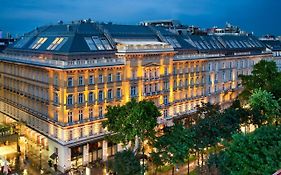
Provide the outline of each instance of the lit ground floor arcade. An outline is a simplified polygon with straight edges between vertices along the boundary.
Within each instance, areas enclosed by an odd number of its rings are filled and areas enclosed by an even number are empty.
[[[123,148],[119,145],[117,145],[102,139],[102,138],[95,140],[90,139],[85,141],[75,141],[70,144],[66,145],[61,144],[56,141],[49,138],[43,134],[23,124],[19,124],[21,138],[20,147],[21,152],[20,155],[23,163],[22,167],[24,171],[28,170],[28,174],[38,174],[41,168],[41,173],[46,174],[53,174],[57,171],[63,172],[76,169],[79,167],[106,161],[109,158],[113,156],[116,152],[121,150]],[[3,123],[20,123],[11,116],[0,113],[0,121]],[[27,170],[24,163],[25,161],[24,159],[28,160],[31,166]]]

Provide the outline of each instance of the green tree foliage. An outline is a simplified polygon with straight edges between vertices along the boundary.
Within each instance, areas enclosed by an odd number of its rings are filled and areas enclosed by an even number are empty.
[[[232,135],[238,133],[236,132],[240,132],[240,128],[241,116],[244,115],[244,111],[242,111],[239,109],[227,108],[222,114],[219,120],[219,123],[218,128],[220,132],[220,138],[223,139],[230,140],[232,137]]]
[[[205,118],[211,117],[218,114],[220,110],[220,106],[217,104],[212,104],[208,102],[206,103],[201,103],[201,106],[198,105],[196,111],[193,115],[192,118],[193,116],[193,122],[195,122],[196,123]]]
[[[108,106],[106,116],[107,120],[103,122],[103,127],[107,127],[107,129],[113,133],[113,134],[108,137],[108,139],[116,143],[122,143],[126,146],[131,140],[133,144],[136,137],[143,141],[146,139],[151,140],[155,137],[155,128],[157,125],[157,119],[161,114],[158,109],[153,102],[149,101],[142,101],[138,102],[134,99],[122,106]]]
[[[246,108],[243,108],[239,99],[235,99],[237,100],[233,101],[232,106],[231,104],[230,109],[232,109],[236,111],[236,113],[239,117],[240,121],[240,125],[244,126],[248,126],[251,123],[250,110]]]
[[[273,93],[274,96],[280,98],[281,96],[281,74],[278,72],[276,64],[274,61],[270,61],[262,60],[260,62],[255,65],[254,66],[252,73],[252,75],[239,75],[240,79],[241,78],[244,89],[240,96],[243,100],[248,100],[251,95],[255,89],[259,89],[260,88],[269,92]]]
[[[260,126],[263,124],[272,123],[277,121],[278,117],[276,117],[280,115],[280,107],[278,102],[271,93],[266,91],[267,90],[256,89],[250,97],[249,99],[249,103],[251,107],[252,111],[252,123],[257,125]]]
[[[140,175],[142,171],[142,167],[140,163],[140,160],[137,159],[134,154],[131,150],[125,150],[121,152],[117,152],[113,160],[109,162],[109,169],[119,175]]]
[[[172,127],[164,129],[164,135],[163,135],[156,139],[156,141],[154,145],[155,149],[155,150],[151,155],[151,156],[153,160],[156,165],[162,165],[166,164],[177,165],[184,163],[184,160],[188,157],[189,151],[193,144],[192,141],[193,134],[190,130],[186,128],[181,124],[176,124]]]
[[[213,155],[209,160],[209,164],[217,164],[221,175],[250,175],[248,174],[256,175],[263,175],[272,174],[281,167],[281,126],[277,126],[267,125],[269,126],[264,126],[257,129],[253,132],[245,135],[241,134],[234,135],[232,142],[226,143],[226,149],[220,153],[215,160]]]

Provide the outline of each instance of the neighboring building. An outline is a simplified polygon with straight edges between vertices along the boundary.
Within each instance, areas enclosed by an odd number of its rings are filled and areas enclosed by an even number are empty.
[[[265,36],[261,38],[260,37],[260,41],[266,46],[266,51],[273,54],[273,58],[274,56],[278,67],[278,70],[281,71],[281,59],[280,61],[281,55],[281,41],[276,37],[271,35],[267,35]]]
[[[107,132],[101,127],[101,122],[105,120],[106,106],[124,104],[132,98],[152,100],[159,108],[163,114],[158,123],[165,123],[175,118],[194,112],[197,105],[203,102],[217,103],[224,107],[230,105],[232,100],[236,98],[241,89],[238,79],[239,74],[249,75],[254,64],[263,59],[272,59],[272,53],[265,53],[265,46],[253,36],[239,35],[204,36],[172,33],[162,26],[150,26],[99,24],[88,20],[66,24],[50,25],[38,28],[26,34],[0,56],[1,76],[0,74],[1,90],[0,112],[2,116],[9,117],[24,122],[27,126],[25,134],[49,150],[50,157],[57,158],[58,168],[62,171],[81,164],[85,165],[98,159],[106,160],[108,156],[115,154],[121,147],[105,141],[104,137]]]
[[[9,45],[13,44],[14,40],[15,39],[9,38],[3,38],[3,32],[4,31],[0,30],[0,52],[1,52],[9,46],[7,45]]]

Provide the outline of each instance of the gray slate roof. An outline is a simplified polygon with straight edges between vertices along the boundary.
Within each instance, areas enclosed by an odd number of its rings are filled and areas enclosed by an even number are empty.
[[[236,36],[232,35],[214,36],[184,35],[178,35],[169,31],[164,27],[153,27],[137,25],[127,25],[105,24],[100,24],[89,22],[85,22],[83,23],[59,24],[39,27],[30,32],[25,34],[22,38],[9,47],[8,50],[30,50],[38,52],[61,54],[83,53],[88,54],[96,54],[107,53],[111,54],[116,52],[114,40],[115,41],[119,39],[132,40],[146,40],[166,42],[172,45],[175,50],[192,50],[200,52],[217,51],[240,51],[263,50],[266,46],[254,36],[242,36],[240,35]],[[86,41],[85,42],[85,37],[96,37],[107,41],[111,45],[111,49],[99,50],[91,50]],[[57,37],[63,37],[67,38],[66,42],[58,49],[52,50],[47,49]],[[32,49],[31,47],[35,41],[45,36],[48,39],[37,49]]]

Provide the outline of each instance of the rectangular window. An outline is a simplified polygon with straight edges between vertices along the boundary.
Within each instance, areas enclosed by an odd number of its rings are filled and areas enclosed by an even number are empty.
[[[89,92],[88,102],[91,103],[95,102],[94,101],[94,93],[93,92]]]
[[[107,80],[108,82],[112,82],[112,74],[108,74]]]
[[[99,83],[103,83],[103,75],[101,73],[99,76],[98,82],[99,80]]]
[[[67,101],[67,105],[73,105],[73,95],[71,93],[69,96],[68,94]]]
[[[32,49],[37,49],[48,39],[45,37],[40,37],[42,38],[37,38],[31,45],[29,48]]]
[[[84,94],[83,93],[79,93],[78,96],[78,103],[81,104],[84,102]]]
[[[121,88],[117,88],[116,92],[116,96],[118,99],[121,98]]]
[[[131,97],[135,97],[137,93],[137,90],[135,86],[131,86],[130,91]]]
[[[95,76],[91,75],[89,77],[89,85],[93,85],[94,83],[94,77]]]
[[[164,109],[164,115],[163,113],[165,119],[166,118],[168,117],[168,110],[166,109]]]
[[[99,118],[102,118],[103,116],[103,109],[101,105],[99,108]]]
[[[54,103],[57,104],[59,103],[59,100],[58,93],[55,92],[54,95]]]
[[[174,89],[177,88],[177,82],[178,81],[174,80]]]
[[[112,89],[109,89],[108,92],[107,97],[108,99],[112,99],[113,97]]]
[[[92,119],[93,117],[93,108],[89,108],[89,118]]]
[[[83,110],[79,110],[79,116],[78,114],[79,120],[79,121],[83,121]]]
[[[102,102],[103,100],[103,91],[101,89],[98,93],[98,98],[99,102]]]
[[[67,40],[69,38],[65,37],[59,37],[55,38],[55,39],[47,48],[47,50],[59,50]]]
[[[68,123],[73,123],[73,114],[70,110],[68,113]]]
[[[97,48],[93,41],[91,37],[86,37],[84,38],[90,50],[97,50]]]
[[[103,45],[106,49],[107,50],[111,50],[112,48],[107,39],[103,38],[101,38],[101,41]]]
[[[68,86],[69,87],[73,87],[73,78],[72,77],[68,77],[67,87]]]
[[[176,75],[177,71],[176,72],[176,67],[174,67],[173,70],[173,74]]]
[[[78,85],[80,86],[84,85],[84,80],[83,76],[79,76],[78,81]]]
[[[56,85],[57,87],[58,83],[58,76],[56,74],[54,77],[54,85]]]
[[[54,113],[54,121],[58,121],[58,112],[56,110]]]
[[[168,75],[168,68],[166,66],[164,70],[164,75]]]
[[[164,96],[164,104],[167,105],[168,103],[168,96]]]
[[[103,46],[101,41],[98,36],[93,36],[92,38],[98,49],[99,50],[105,50],[104,46]]]
[[[116,75],[116,81],[121,81],[121,73],[119,71]]]

